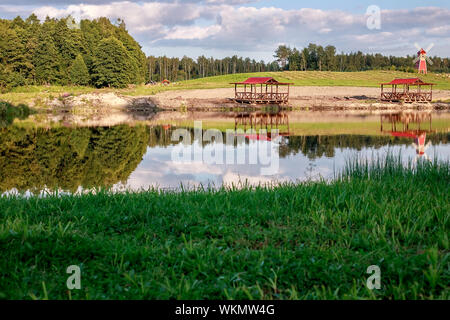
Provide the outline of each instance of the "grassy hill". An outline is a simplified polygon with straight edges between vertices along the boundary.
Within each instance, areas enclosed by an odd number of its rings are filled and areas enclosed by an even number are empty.
[[[230,82],[244,81],[249,77],[254,77],[271,76],[280,81],[287,82],[292,82],[296,86],[351,86],[378,87],[381,82],[388,82],[396,78],[409,78],[418,77],[427,82],[431,82],[436,84],[435,89],[446,90],[450,90],[450,75],[446,74],[435,74],[419,75],[415,73],[410,73],[395,71],[367,71],[361,72],[295,71],[286,71],[284,72],[271,72],[238,74],[210,77],[179,82],[166,86],[157,85],[153,86],[136,86],[124,89],[112,89],[108,88],[100,89],[96,89],[91,87],[67,86],[29,86],[16,88],[12,91],[4,94],[0,94],[0,99],[14,104],[21,103],[29,103],[38,99],[42,100],[51,96],[56,97],[60,94],[65,93],[79,94],[93,92],[117,92],[126,95],[134,96],[145,95],[152,95],[163,91],[174,90],[206,89],[231,87]]]
[[[279,81],[294,83],[295,86],[351,86],[374,87],[379,87],[380,83],[389,82],[395,78],[410,78],[419,77],[424,81],[436,84],[435,89],[450,90],[450,75],[446,74],[435,74],[419,75],[415,73],[410,73],[395,71],[373,71],[355,72],[301,71],[285,71],[283,72],[274,72],[254,73],[236,74],[203,78],[179,82],[166,87],[155,86],[153,87],[139,87],[131,91],[128,90],[127,94],[134,95],[144,95],[153,92],[155,93],[168,90],[195,89],[220,88],[230,87],[230,83],[235,82],[243,81],[250,77],[256,77],[269,76],[273,77]]]
[[[293,83],[297,86],[353,86],[378,87],[381,82],[388,82],[395,78],[409,78],[418,77],[418,75],[410,73],[391,71],[376,71],[354,72],[336,72],[304,71],[286,71],[284,72],[250,73],[246,74],[240,74],[212,77],[188,81],[183,83],[190,84],[212,84],[214,83],[224,85],[236,81],[242,81],[249,77],[253,77],[270,76],[275,78],[280,81]],[[423,81],[435,83],[442,89],[450,89],[450,79],[448,75],[436,74],[419,75]]]

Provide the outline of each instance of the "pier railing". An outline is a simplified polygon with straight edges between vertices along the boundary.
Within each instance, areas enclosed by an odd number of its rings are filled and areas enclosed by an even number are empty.
[[[385,92],[381,93],[381,100],[384,101],[394,101],[415,102],[431,102],[432,100],[432,93],[430,92],[419,93],[417,92]]]
[[[260,102],[264,103],[265,102],[288,102],[289,97],[289,93],[275,93],[267,92],[269,93],[241,92],[236,92],[235,95],[235,99],[239,101]]]

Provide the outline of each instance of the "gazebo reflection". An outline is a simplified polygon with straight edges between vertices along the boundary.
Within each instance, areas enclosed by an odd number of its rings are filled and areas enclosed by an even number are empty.
[[[234,118],[235,122],[235,131],[242,129],[246,132],[245,137],[251,140],[261,140],[272,141],[272,130],[278,130],[278,136],[287,137],[290,135],[289,118],[286,112],[277,112],[273,113],[267,112],[245,112],[241,113],[237,113]],[[267,134],[261,134],[256,131],[262,129],[266,130]],[[249,130],[254,133],[249,134],[248,131]]]
[[[243,112],[235,115],[235,131],[239,126],[243,126],[244,131],[248,128],[253,129],[264,129],[268,130],[281,128],[287,130],[285,133],[289,133],[289,118],[286,112],[281,112],[271,113],[269,112]]]
[[[389,134],[395,137],[414,139],[412,145],[416,150],[417,158],[423,157],[429,159],[426,153],[426,151],[431,144],[431,142],[426,143],[427,134],[436,132],[432,130],[432,117],[431,113],[423,112],[400,112],[396,113],[384,114],[380,115],[381,125],[381,132]]]

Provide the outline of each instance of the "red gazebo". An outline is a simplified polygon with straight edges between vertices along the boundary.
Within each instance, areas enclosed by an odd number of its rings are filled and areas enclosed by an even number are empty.
[[[290,86],[294,83],[283,83],[278,81],[271,77],[252,77],[243,82],[230,83],[235,85],[235,96],[234,101],[241,103],[277,104],[287,104],[289,100],[289,94]],[[281,90],[281,88],[287,88],[287,90]],[[243,88],[243,92],[238,90]],[[246,90],[248,86],[250,90]]]
[[[427,83],[418,78],[410,78],[406,79],[396,79],[388,83],[381,83],[381,101],[393,101],[416,102],[432,102],[432,89],[433,83]],[[384,92],[384,85],[389,85],[392,87],[391,92]],[[424,86],[429,86],[429,90],[424,91],[422,88]],[[410,87],[416,87],[415,91],[410,91]]]

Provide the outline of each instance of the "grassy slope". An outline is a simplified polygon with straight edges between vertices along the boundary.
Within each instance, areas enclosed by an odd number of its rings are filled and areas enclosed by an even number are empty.
[[[450,89],[450,79],[440,74],[431,74],[417,76],[417,74],[394,71],[376,71],[354,72],[341,72],[296,71],[292,72],[278,72],[254,73],[231,75],[212,77],[201,79],[197,79],[190,81],[190,85],[195,85],[199,84],[208,85],[218,84],[222,85],[226,85],[230,82],[241,81],[249,77],[271,76],[280,81],[291,82],[298,86],[354,86],[377,87],[383,82],[388,82],[395,78],[410,78],[419,77],[424,81],[436,83],[438,89]]]
[[[379,87],[381,82],[389,82],[395,78],[410,78],[419,77],[417,74],[394,71],[375,71],[353,72],[340,72],[297,71],[293,72],[276,72],[254,73],[240,74],[210,77],[180,82],[167,87],[140,87],[126,93],[130,95],[144,95],[169,90],[194,89],[219,88],[230,87],[230,83],[234,82],[243,81],[250,77],[273,76],[279,81],[292,82],[296,86],[351,86],[374,87]],[[421,79],[427,82],[431,82],[436,84],[435,89],[450,90],[450,79],[448,75],[440,74],[430,74],[424,75],[419,75]]]
[[[164,86],[139,86],[129,89],[98,89],[87,87],[72,87],[68,86],[64,87],[58,86],[51,87],[41,86],[32,86],[17,88],[11,92],[0,95],[0,99],[14,104],[21,103],[30,103],[35,100],[38,106],[48,97],[57,97],[63,93],[67,93],[79,94],[93,92],[109,92],[113,91],[132,96],[146,95],[150,95],[169,90],[201,89],[230,87],[229,82],[242,81],[252,76],[272,76],[281,81],[288,81],[293,83],[298,86],[359,86],[378,87],[380,82],[388,82],[395,78],[406,78],[417,77],[417,74],[394,71],[376,71],[354,72],[330,72],[308,71],[306,72],[274,72],[241,74],[211,77],[179,82],[166,87]],[[424,81],[436,83],[436,89],[450,90],[450,79],[448,75],[438,74],[419,75]]]
[[[103,192],[93,195],[38,198],[0,198],[0,296],[4,298],[45,298],[68,299],[65,268],[74,264],[82,266],[82,290],[70,292],[74,299],[153,298],[203,299],[208,298],[308,299],[341,298],[449,299],[449,216],[450,164],[419,166],[418,171],[404,170],[393,162],[370,169],[370,180],[365,166],[354,167],[347,176],[331,184],[316,183],[279,187],[273,191],[264,188],[211,192],[158,193],[150,192],[111,195]],[[366,270],[369,265],[380,265],[382,290],[370,291],[365,287],[367,277]]]

